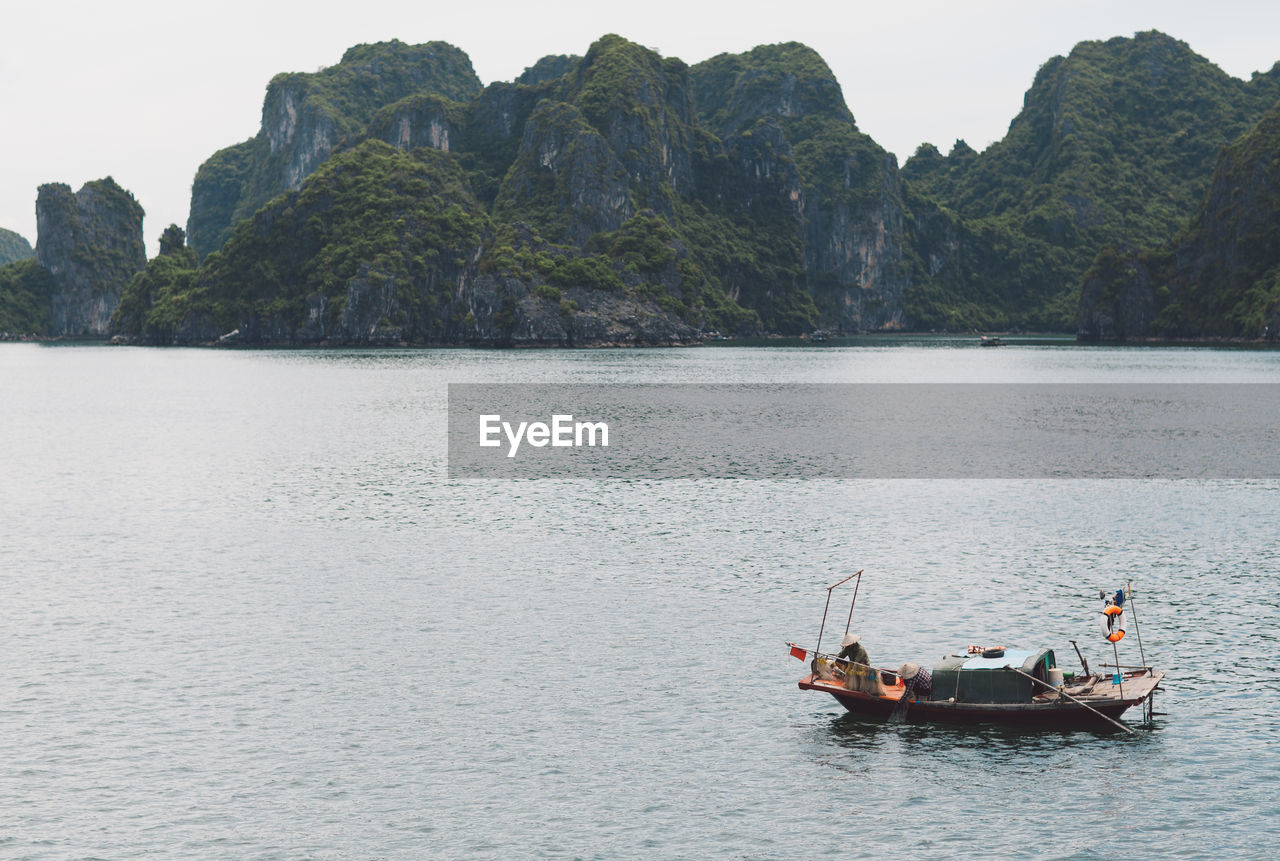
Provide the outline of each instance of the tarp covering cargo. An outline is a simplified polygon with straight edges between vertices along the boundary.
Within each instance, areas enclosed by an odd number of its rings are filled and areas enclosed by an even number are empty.
[[[1042,688],[1009,668],[1015,668],[1043,681],[1047,681],[1048,670],[1057,666],[1053,650],[1028,651],[1010,649],[1000,658],[985,658],[980,655],[959,654],[947,656],[933,666],[931,699],[945,701],[954,698],[957,703],[1027,703]]]

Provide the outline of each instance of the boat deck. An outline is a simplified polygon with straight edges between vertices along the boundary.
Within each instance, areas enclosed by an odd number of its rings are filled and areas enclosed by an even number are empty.
[[[1165,675],[1164,671],[1154,671],[1149,674],[1144,670],[1124,672],[1120,685],[1115,683],[1111,674],[1096,674],[1064,686],[1063,692],[1083,702],[1090,703],[1094,701],[1117,701],[1122,700],[1127,703],[1134,703],[1144,701],[1158,685]],[[1035,696],[1035,701],[1056,701],[1059,695],[1053,691],[1045,690]]]

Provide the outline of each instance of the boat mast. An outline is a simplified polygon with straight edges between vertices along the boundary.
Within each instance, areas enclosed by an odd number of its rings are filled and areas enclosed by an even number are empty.
[[[859,571],[828,587],[828,594],[817,644],[815,648],[815,655],[820,652],[822,636],[825,629],[825,622],[828,614],[832,591],[837,587],[857,577],[860,585],[860,578],[863,571]],[[855,593],[854,600],[856,601],[857,586],[855,586]],[[851,604],[850,617],[851,622],[852,606]]]
[[[848,634],[851,624],[852,613],[855,605],[858,592],[860,585],[862,571],[859,571],[855,576],[857,577],[857,581],[855,584],[855,589],[846,623],[846,635]]]

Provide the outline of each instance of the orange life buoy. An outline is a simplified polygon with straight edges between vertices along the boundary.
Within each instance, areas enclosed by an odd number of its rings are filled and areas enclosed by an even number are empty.
[[[1119,642],[1125,635],[1124,629],[1119,626],[1123,611],[1121,607],[1109,603],[1102,612],[1103,616],[1102,632],[1107,641],[1114,643]]]

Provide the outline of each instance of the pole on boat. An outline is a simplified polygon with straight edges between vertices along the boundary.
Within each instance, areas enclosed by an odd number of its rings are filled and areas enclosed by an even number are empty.
[[[1126,726],[1111,718],[1080,700],[1031,675],[1013,667],[1007,667],[1015,672],[1048,689],[1057,692],[1062,696],[1071,701],[1093,712],[1105,720],[1128,733],[1132,734],[1134,730]]]
[[[815,648],[815,673],[816,671],[816,667],[817,655],[820,651],[823,633],[825,629],[825,622],[828,613],[831,596],[831,592],[829,587],[828,596],[824,608],[824,612],[816,647]]]
[[[821,642],[825,626],[825,622],[828,614],[832,591],[837,587],[856,577],[860,578],[864,570],[859,571],[828,587],[828,594],[825,607],[817,645],[814,650],[816,660],[816,654],[820,652]],[[855,586],[855,601],[857,588]],[[851,606],[850,619],[852,611]]]
[[[1076,652],[1078,657],[1081,662],[1084,672],[1086,675],[1090,674],[1089,668],[1087,662],[1082,655],[1075,640],[1069,640]]]
[[[857,581],[855,584],[855,591],[852,599],[849,613],[846,624],[846,635],[847,635],[851,626],[851,622],[852,614],[860,585],[862,571],[860,570],[855,576],[857,577]]]
[[[1115,657],[1116,664],[1115,671],[1115,676],[1118,681],[1121,701],[1123,702],[1124,697],[1123,690],[1123,671],[1119,665],[1118,652],[1118,648],[1117,643],[1113,641],[1113,653]]]
[[[1145,653],[1143,648],[1140,634],[1140,630],[1136,616],[1136,603],[1134,605],[1131,581],[1128,582],[1128,597],[1131,609],[1133,613],[1135,632],[1140,650],[1140,654],[1143,665],[1146,666]]]

